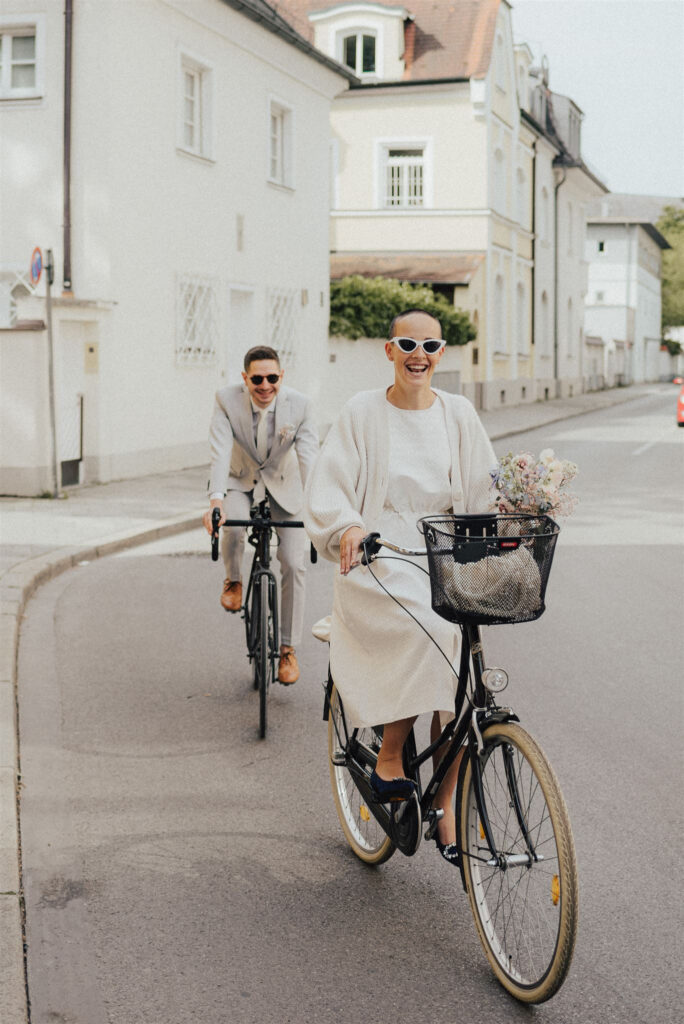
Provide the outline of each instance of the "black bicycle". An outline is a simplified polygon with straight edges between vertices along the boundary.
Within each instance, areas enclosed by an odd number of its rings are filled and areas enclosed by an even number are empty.
[[[541,616],[559,526],[546,516],[499,515],[471,516],[444,515],[420,520],[427,548],[405,549],[370,533],[364,540],[362,563],[370,567],[382,547],[407,556],[427,555],[434,611],[460,627],[462,636],[454,718],[428,747],[418,753],[413,730],[404,747],[404,771],[416,784],[411,799],[398,803],[379,803],[369,782],[382,739],[382,727],[351,729],[330,673],[326,685],[324,716],[328,721],[329,758],[333,795],[344,834],[355,855],[368,864],[382,864],[398,849],[409,857],[418,850],[424,826],[426,839],[434,838],[441,812],[431,807],[439,786],[462,748],[455,808],[460,873],[483,947],[497,978],[512,995],[525,1003],[541,1003],[556,994],[568,972],[574,948],[578,914],[578,881],[572,832],[563,796],[548,760],[535,740],[522,728],[512,708],[498,705],[496,696],[507,686],[508,676],[501,668],[486,668],[480,625],[530,621]],[[421,785],[420,767],[440,750],[442,759],[426,786]]]
[[[303,521],[272,521],[268,499],[266,498],[250,510],[250,520],[225,520],[224,526],[248,527],[247,540],[254,550],[248,585],[241,610],[245,625],[247,655],[253,667],[253,686],[259,693],[259,736],[264,739],[267,729],[267,709],[269,690],[276,677],[276,665],[279,654],[279,625],[277,580],[270,566],[270,545],[274,528],[303,528]],[[212,513],[212,560],[217,561],[219,556],[219,532],[220,510],[214,509]],[[317,560],[312,548],[312,561]]]

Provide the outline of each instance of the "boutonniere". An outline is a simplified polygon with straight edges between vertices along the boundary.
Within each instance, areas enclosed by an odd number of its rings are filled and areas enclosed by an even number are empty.
[[[283,443],[293,438],[295,433],[295,426],[291,424],[287,424],[280,428],[279,433],[279,438],[282,444]]]

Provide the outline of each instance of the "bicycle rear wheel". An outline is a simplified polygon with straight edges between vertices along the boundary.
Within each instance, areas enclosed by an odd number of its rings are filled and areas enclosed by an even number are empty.
[[[484,801],[500,862],[494,863],[484,835],[478,810],[470,758],[465,765],[459,803],[459,826],[466,887],[480,938],[496,977],[511,994],[525,1003],[541,1003],[556,994],[567,974],[573,954],[578,916],[578,881],[572,832],[564,800],[551,766],[535,741],[515,722],[492,725],[484,734],[485,751],[482,766],[482,786]],[[538,860],[530,857],[526,833]]]
[[[328,725],[328,746],[331,782],[336,809],[347,841],[355,854],[367,864],[378,865],[389,859],[395,851],[395,846],[375,819],[346,766],[342,763],[348,742],[342,702],[337,691],[333,686],[330,698]],[[381,742],[372,728],[358,730],[356,735],[359,741],[372,750],[378,751]]]

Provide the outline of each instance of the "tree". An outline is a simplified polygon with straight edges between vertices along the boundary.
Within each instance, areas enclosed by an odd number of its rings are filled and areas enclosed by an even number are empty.
[[[421,308],[440,320],[447,345],[463,345],[476,338],[476,331],[467,314],[451,305],[443,296],[435,294],[429,286],[416,285],[382,277],[368,278],[355,275],[331,283],[331,301],[330,334],[355,339],[362,337],[375,338],[385,337],[391,320],[399,313],[408,308]]]
[[[669,327],[684,325],[684,208],[666,206],[656,226],[673,248],[663,251],[662,270],[662,330],[664,335]]]

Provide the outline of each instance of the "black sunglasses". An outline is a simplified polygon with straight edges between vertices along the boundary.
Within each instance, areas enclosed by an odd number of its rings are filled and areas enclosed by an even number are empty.
[[[260,386],[265,378],[270,385],[278,382],[281,375],[272,373],[265,376],[257,374],[250,376],[249,379],[255,386]]]

